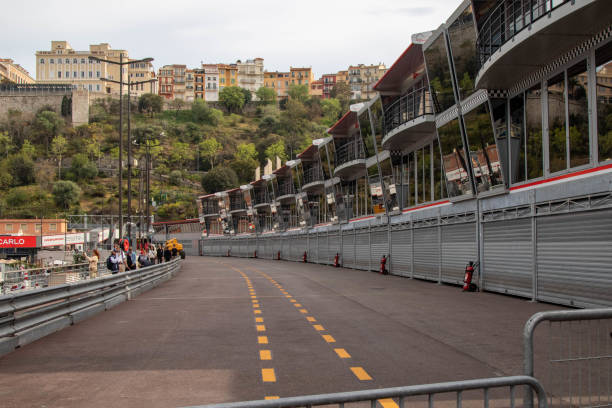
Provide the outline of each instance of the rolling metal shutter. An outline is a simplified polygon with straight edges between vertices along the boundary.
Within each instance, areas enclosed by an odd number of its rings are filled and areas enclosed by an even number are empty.
[[[581,212],[540,217],[536,218],[537,228],[537,299],[572,305],[589,306],[593,305],[612,306],[612,209],[597,211]]]
[[[273,237],[269,236],[268,235],[265,239],[265,245],[264,243],[265,249],[265,258],[270,260],[273,256],[273,245],[274,247],[273,241]]]
[[[342,266],[354,268],[355,266],[355,261],[354,232],[353,230],[342,230],[343,238],[342,255],[340,261]]]
[[[414,229],[414,277],[425,279],[438,281],[439,273],[439,258],[438,227],[424,227]]]
[[[341,240],[340,236],[339,231],[334,231],[329,233],[329,247],[327,263],[329,264],[333,264],[335,256],[340,253],[341,249]]]
[[[317,234],[315,233],[309,233],[308,240],[308,248],[309,246],[308,253],[309,259],[311,259],[315,264],[317,261]]]
[[[477,247],[476,222],[473,223],[466,223],[443,225],[441,233],[442,239],[442,254],[441,258],[442,266],[442,281],[455,284],[462,284],[466,265],[471,261],[477,262]]]
[[[370,250],[369,233],[368,229],[360,229],[356,230],[355,241],[355,268],[360,269],[369,270]]]
[[[380,266],[380,262],[383,255],[387,256],[389,255],[388,236],[388,231],[387,226],[382,226],[380,227],[372,228],[371,231],[371,268],[378,270]],[[387,268],[389,266],[387,263]]]
[[[328,233],[326,232],[320,232],[318,235],[318,252],[317,263],[321,264],[325,264],[327,262],[328,252]]]
[[[483,223],[483,241],[484,265],[482,265],[483,288],[487,290],[529,297],[532,297],[533,251],[531,224],[531,219],[515,219]]]
[[[391,240],[391,247],[392,251],[391,260],[392,263],[391,270],[394,275],[406,276],[410,277],[411,267],[412,246],[411,237],[411,232],[409,224],[404,225],[392,225]]]

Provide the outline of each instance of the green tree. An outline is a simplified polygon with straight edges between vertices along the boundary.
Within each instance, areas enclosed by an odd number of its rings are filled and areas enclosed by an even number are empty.
[[[219,100],[221,104],[227,108],[230,113],[240,111],[244,105],[244,95],[240,87],[234,86],[230,86],[222,89],[219,93]]]
[[[31,184],[35,182],[35,167],[32,158],[22,153],[18,153],[10,156],[6,161],[6,171],[12,176],[12,185],[19,186]]]
[[[342,106],[339,100],[335,98],[329,98],[321,101],[321,109],[323,116],[323,122],[326,126],[330,126],[334,124],[340,117],[342,113]]]
[[[66,153],[67,149],[67,140],[63,136],[59,135],[53,139],[51,149],[53,154],[57,157],[58,161],[58,178],[61,179],[61,174],[62,156]]]
[[[215,159],[219,154],[222,150],[223,146],[213,137],[209,137],[203,141],[199,144],[199,148],[201,156],[207,159],[211,165],[211,168],[214,168]]]
[[[22,153],[27,156],[33,158],[36,152],[36,148],[35,147],[29,140],[25,140],[21,148],[21,153]]]
[[[255,170],[259,165],[258,161],[252,158],[246,158],[242,159],[236,159],[230,163],[230,167],[234,170],[240,184],[245,184],[250,182],[254,180],[255,174]]]
[[[152,116],[154,112],[155,113],[160,113],[163,108],[163,99],[161,96],[154,94],[148,93],[140,96],[138,103],[138,108],[139,112],[143,113],[147,113]]]
[[[274,163],[276,157],[280,158],[283,163],[287,160],[287,156],[284,141],[280,140],[268,146],[265,150],[265,157],[270,159]]]
[[[237,146],[236,154],[235,152],[235,158],[238,160],[256,160],[257,156],[256,146],[252,143],[242,143]]]
[[[95,165],[91,162],[86,154],[82,153],[79,153],[73,156],[69,174],[71,179],[78,182],[81,181],[88,181],[94,179],[97,175],[98,171]]]
[[[14,148],[11,139],[8,133],[9,132],[1,132],[0,130],[0,154],[5,155],[7,158],[9,154]]]
[[[238,186],[239,182],[236,174],[232,168],[224,166],[218,166],[205,174],[202,178],[202,186],[206,192],[213,193],[227,190]]]
[[[65,117],[69,117],[72,113],[72,97],[69,98],[69,97],[65,95],[62,99],[61,108],[61,115]]]
[[[180,170],[174,170],[170,172],[169,177],[169,183],[174,186],[180,186],[183,180],[183,176]]]
[[[214,109],[210,108],[206,102],[202,100],[196,100],[192,105],[191,109],[192,115],[192,119],[197,123],[210,124],[208,125],[217,126],[218,120],[214,113]]]
[[[244,103],[245,105],[251,102],[252,100],[252,95],[251,91],[245,88],[240,88],[243,94],[244,99]]]
[[[303,103],[308,100],[309,96],[309,90],[307,85],[290,85],[289,88],[288,93],[290,101],[291,100],[299,101]]]
[[[39,137],[39,140],[45,144],[47,155],[49,152],[49,148],[50,142],[54,137],[58,135],[64,125],[64,121],[56,112],[49,110],[43,110],[36,115],[34,122],[34,128]]]
[[[333,87],[330,92],[330,97],[334,98],[339,100],[341,104],[343,112],[348,110],[352,93],[350,87],[350,86],[347,82],[341,81],[336,83]]]
[[[274,90],[274,89],[269,88],[265,87],[260,87],[256,92],[257,97],[263,104],[267,105],[274,104],[276,101],[276,94]]]
[[[53,200],[57,207],[64,209],[68,209],[72,205],[78,205],[81,193],[80,187],[75,183],[71,181],[61,180],[54,183],[52,191]]]

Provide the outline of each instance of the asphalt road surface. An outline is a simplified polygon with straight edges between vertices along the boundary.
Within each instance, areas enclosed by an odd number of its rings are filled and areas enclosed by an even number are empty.
[[[171,281],[101,314],[37,341],[0,358],[0,407],[174,407],[408,385],[496,376],[521,374],[522,351],[521,336],[524,323],[533,313],[558,307],[490,293],[462,293],[460,288],[370,272],[272,260],[192,257],[184,260],[181,272]]]

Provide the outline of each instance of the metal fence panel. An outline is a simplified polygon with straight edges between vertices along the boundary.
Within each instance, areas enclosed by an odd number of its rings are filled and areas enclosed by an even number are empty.
[[[533,247],[531,225],[531,219],[516,219],[503,221],[483,223],[484,261],[481,269],[483,276],[483,288],[487,290],[530,297],[532,296],[533,256]]]
[[[340,261],[342,266],[354,268],[355,266],[355,260],[354,234],[353,230],[342,230],[343,238],[342,255]]]
[[[441,257],[442,269],[442,281],[455,284],[460,284],[463,282],[465,267],[469,261],[477,262],[477,248],[476,227],[476,223],[461,223],[457,224],[443,225],[441,233],[442,239],[442,253]]]
[[[340,253],[341,248],[341,244],[340,235],[338,231],[334,231],[334,232],[329,234],[329,248],[328,255],[327,264],[333,264],[334,259],[336,255]]]
[[[398,226],[394,226],[391,233],[392,257],[391,261],[392,263],[392,273],[396,275],[405,276],[410,276],[412,251],[412,244],[411,231],[408,225],[402,225]]]
[[[425,227],[421,228],[415,228],[414,233],[414,276],[419,278],[438,281],[439,272],[438,272],[440,256],[438,237],[438,227]]]
[[[389,252],[388,239],[388,231],[387,226],[372,228],[371,233],[371,267],[375,269],[379,269],[380,262],[383,255],[388,256]]]
[[[369,233],[368,229],[362,229],[356,230],[355,241],[355,269],[361,269],[368,270],[369,268],[370,258]]]
[[[325,232],[319,232],[318,234],[317,255],[318,255],[316,259],[317,263],[323,264],[327,262],[326,261],[328,256],[328,234]]]
[[[597,211],[537,217],[537,299],[572,305],[612,305],[612,210]]]
[[[308,254],[310,259],[315,263],[317,262],[317,258],[318,254],[317,249],[317,234],[315,233],[309,233],[308,240]]]

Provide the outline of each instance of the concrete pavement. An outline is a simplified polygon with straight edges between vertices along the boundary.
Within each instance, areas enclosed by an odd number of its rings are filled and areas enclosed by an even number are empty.
[[[171,407],[406,385],[492,376],[520,374],[522,361],[521,334],[524,323],[534,312],[559,308],[490,293],[462,293],[460,288],[361,271],[316,265],[267,260],[191,257],[184,261],[182,270],[176,278],[115,308],[31,344],[0,359],[0,400],[5,407]]]

